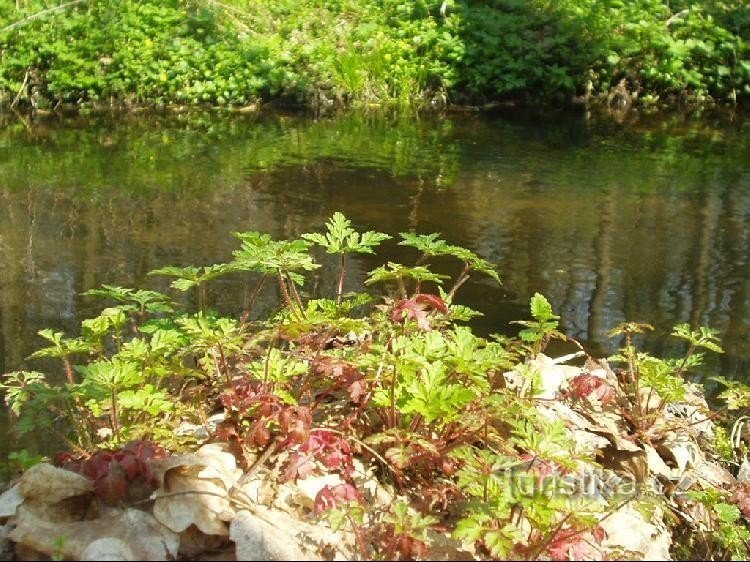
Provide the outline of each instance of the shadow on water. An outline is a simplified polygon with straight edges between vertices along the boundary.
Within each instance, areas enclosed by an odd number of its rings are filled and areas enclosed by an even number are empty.
[[[721,332],[726,352],[709,367],[730,377],[748,377],[750,315],[750,120],[677,116],[626,123],[578,114],[531,115],[515,112],[484,116],[462,115],[449,117],[352,113],[336,117],[314,118],[280,114],[221,116],[216,114],[103,116],[37,120],[0,116],[0,358],[2,372],[40,366],[24,359],[41,343],[35,331],[48,327],[77,334],[80,320],[96,312],[100,303],[80,293],[103,283],[168,290],[168,280],[146,276],[150,270],[167,265],[203,265],[228,260],[237,245],[233,231],[260,230],[285,239],[320,228],[334,210],[345,212],[359,229],[378,229],[394,235],[401,231],[440,232],[448,241],[468,247],[499,265],[503,287],[477,277],[465,286],[460,301],[486,313],[474,326],[483,333],[516,333],[512,320],[527,318],[527,299],[537,291],[546,295],[562,318],[561,329],[599,356],[615,349],[605,334],[623,320],[648,321],[657,328],[649,344],[659,354],[679,351],[666,335],[679,322],[711,326]],[[208,288],[217,309],[238,316],[247,297],[243,278],[227,278]],[[335,266],[329,262],[305,289],[311,292],[331,293]],[[378,261],[366,256],[352,263],[352,289]],[[388,259],[416,258],[392,241],[383,247]],[[275,306],[271,293],[258,309],[260,315]]]

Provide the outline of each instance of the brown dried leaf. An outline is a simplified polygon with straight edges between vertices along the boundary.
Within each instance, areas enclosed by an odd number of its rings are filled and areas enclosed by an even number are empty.
[[[81,475],[62,468],[58,468],[46,463],[38,463],[25,472],[20,481],[20,490],[26,501],[37,501],[47,504],[54,504],[69,497],[87,494],[93,490],[92,484],[88,479]]]
[[[173,467],[165,474],[163,487],[157,490],[153,510],[154,517],[161,523],[173,531],[178,533],[183,531],[193,524],[205,534],[225,535],[228,531],[224,522],[230,519],[233,512],[226,488],[220,479],[206,478],[200,477],[205,468],[200,465]]]

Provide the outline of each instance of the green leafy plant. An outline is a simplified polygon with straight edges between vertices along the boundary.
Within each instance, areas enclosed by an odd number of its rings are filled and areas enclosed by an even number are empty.
[[[530,301],[530,311],[534,321],[512,321],[514,323],[526,326],[526,328],[520,331],[519,335],[522,340],[532,345],[533,355],[537,355],[542,352],[548,343],[552,338],[567,339],[562,333],[557,330],[559,323],[559,316],[554,314],[551,305],[543,295],[536,292]]]
[[[302,238],[324,247],[328,253],[340,255],[340,268],[337,286],[336,303],[341,303],[346,267],[345,255],[352,253],[373,253],[373,248],[377,246],[382,242],[390,238],[387,234],[373,231],[358,233],[351,227],[351,221],[339,212],[335,212],[327,224],[327,233],[323,234],[319,233],[303,234]]]
[[[666,359],[656,358],[647,353],[638,351],[634,344],[634,336],[653,329],[649,324],[629,322],[620,325],[609,333],[611,337],[624,335],[624,344],[619,353],[610,358],[613,361],[625,363],[627,368],[621,379],[627,395],[622,412],[640,436],[645,437],[668,404],[682,400],[686,395],[685,374],[687,370],[701,365],[703,361],[703,354],[696,351],[701,348],[716,352],[723,352],[716,339],[716,332],[701,326],[698,330],[691,330],[688,325],[682,324],[675,327],[672,336],[688,341],[689,346],[682,358]]]
[[[110,504],[144,501],[157,484],[147,461],[190,443],[176,434],[183,421],[203,426],[211,440],[226,442],[242,468],[254,474],[272,459],[279,481],[335,476],[340,482],[323,487],[313,501],[313,511],[336,527],[351,526],[361,558],[427,558],[434,533],[445,532],[472,545],[480,556],[498,558],[555,559],[602,557],[602,519],[616,505],[572,491],[571,478],[597,468],[592,450],[581,451],[566,423],[548,419],[533,391],[543,376],[533,365],[552,338],[560,338],[558,318],[545,296],[534,294],[519,338],[481,337],[459,322],[454,302],[470,274],[480,272],[499,282],[494,266],[469,250],[448,244],[436,235],[402,234],[403,243],[420,251],[414,267],[393,263],[371,270],[364,283],[396,282],[397,297],[344,293],[347,258],[372,251],[386,235],[356,232],[340,212],[327,222],[324,234],[306,233],[301,240],[277,240],[258,232],[237,233],[241,246],[230,263],[198,268],[165,268],[155,271],[177,276],[178,290],[200,287],[222,274],[248,273],[258,279],[252,294],[258,295],[268,277],[277,280],[279,307],[266,318],[252,321],[246,308],[238,319],[208,312],[207,292],[193,310],[181,310],[162,293],[105,285],[86,294],[117,301],[95,317],[82,320],[80,338],[46,330],[42,335],[51,345],[31,356],[61,358],[63,372],[56,378],[33,370],[5,373],[0,386],[20,432],[48,430],[69,450],[58,459],[61,465],[89,477],[100,501]],[[667,406],[685,398],[687,373],[701,363],[703,350],[721,351],[714,331],[679,325],[673,334],[688,345],[683,357],[661,360],[637,350],[634,340],[647,326],[628,322],[612,332],[626,341],[613,360],[623,363],[618,384],[589,374],[577,375],[558,399],[592,397],[587,415],[599,408],[622,416],[623,438],[638,444],[659,438],[666,429],[657,423]],[[707,498],[719,527],[721,551],[739,554],[746,538],[736,511],[747,512],[747,489],[739,486],[717,500]],[[303,298],[306,276],[320,267],[311,254],[313,243],[340,257],[334,298]],[[362,484],[362,469],[394,492],[392,501],[374,506]],[[456,259],[462,264],[448,293],[440,287],[450,276],[432,272],[427,261],[441,256]],[[207,423],[207,415],[220,406],[225,414],[214,428]],[[746,398],[738,385],[726,396],[738,407]],[[529,385],[510,384],[518,373]]]

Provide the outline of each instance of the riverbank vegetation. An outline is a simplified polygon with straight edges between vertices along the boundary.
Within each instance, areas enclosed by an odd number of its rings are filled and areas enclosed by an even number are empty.
[[[682,355],[664,360],[638,350],[650,326],[628,321],[611,332],[621,349],[607,360],[595,358],[559,331],[559,319],[545,297],[535,293],[517,337],[479,337],[465,324],[480,313],[460,304],[459,294],[470,276],[502,282],[494,266],[469,249],[450,244],[437,234],[401,233],[399,244],[413,253],[411,264],[387,262],[371,270],[364,279],[350,279],[350,259],[373,252],[391,236],[375,231],[358,232],[344,215],[335,212],[322,230],[284,241],[256,231],[236,233],[238,245],[230,262],[192,267],[164,266],[150,274],[171,279],[173,294],[105,285],[86,294],[107,304],[96,317],[83,320],[78,336],[43,329],[44,346],[29,359],[51,367],[45,372],[26,370],[4,374],[2,388],[19,432],[45,432],[58,438],[57,469],[24,451],[8,459],[23,473],[18,484],[0,497],[0,517],[7,518],[11,540],[44,555],[83,560],[92,542],[114,537],[144,556],[192,557],[230,542],[241,560],[250,518],[268,519],[270,506],[294,514],[300,526],[312,516],[337,534],[326,546],[360,559],[411,559],[437,556],[517,559],[698,558],[746,558],[750,541],[748,483],[743,473],[743,418],[732,414],[750,406],[750,390],[740,383],[721,380],[728,409],[711,410],[688,374],[702,363],[705,353],[723,353],[715,333],[706,327],[675,326],[673,336],[682,343]],[[212,310],[206,286],[229,274],[247,277],[249,290],[236,315],[222,316]],[[253,308],[263,290],[275,292],[279,304],[269,317],[260,317]],[[565,343],[573,353],[555,360],[544,354],[553,340]],[[324,547],[307,543],[298,548],[303,558]],[[318,269],[331,274],[329,282],[311,283]],[[298,527],[291,525],[281,541],[288,545]]]
[[[624,2],[617,0],[495,0],[488,2],[425,0],[339,0],[324,2],[313,0],[106,0],[18,0],[0,5],[0,91],[6,104],[47,110],[67,104],[167,105],[199,104],[245,107],[268,101],[294,105],[404,104],[439,108],[449,104],[486,106],[498,102],[569,104],[597,102],[619,108],[631,105],[738,103],[750,96],[750,7],[742,0],[705,0],[698,2],[651,0]]]

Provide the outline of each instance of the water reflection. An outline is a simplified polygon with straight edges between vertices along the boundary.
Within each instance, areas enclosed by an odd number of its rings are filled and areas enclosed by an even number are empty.
[[[463,302],[486,312],[476,327],[485,332],[515,332],[509,321],[527,317],[526,301],[536,290],[545,294],[562,316],[562,329],[599,354],[613,350],[605,333],[623,320],[649,321],[656,326],[655,351],[669,352],[673,344],[664,336],[676,322],[708,325],[721,331],[727,353],[715,367],[730,376],[746,377],[750,345],[750,273],[748,262],[750,207],[750,126],[744,121],[672,119],[624,125],[577,115],[458,117],[449,118],[355,114],[326,120],[282,115],[229,117],[206,114],[190,116],[137,116],[25,122],[6,116],[0,134],[0,258],[1,371],[31,367],[24,359],[39,343],[35,331],[48,326],[76,333],[80,319],[95,312],[98,302],[79,293],[103,283],[166,289],[168,280],[146,277],[149,270],[166,265],[201,265],[228,260],[236,246],[233,231],[260,230],[285,238],[318,228],[335,209],[344,212],[360,228],[381,230],[394,235],[400,231],[441,232],[448,241],[467,246],[500,265],[503,288],[475,278],[464,289]],[[209,288],[219,310],[239,314],[246,298],[245,281],[240,277],[223,280]],[[355,282],[377,263],[366,256],[351,265]],[[324,268],[307,290],[326,292],[332,281]],[[391,259],[409,259],[411,255],[392,243],[385,245]],[[258,310],[262,313],[273,305],[271,294]]]

